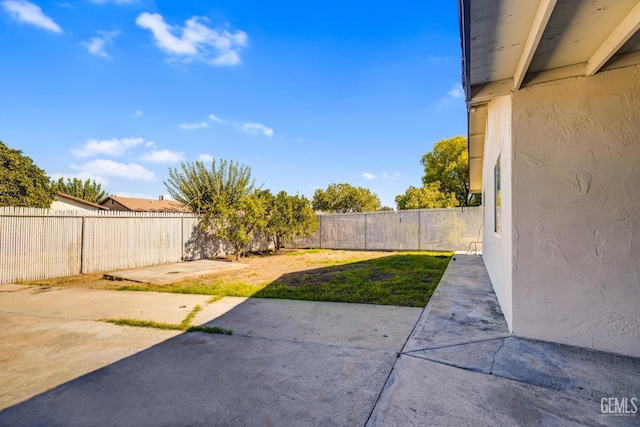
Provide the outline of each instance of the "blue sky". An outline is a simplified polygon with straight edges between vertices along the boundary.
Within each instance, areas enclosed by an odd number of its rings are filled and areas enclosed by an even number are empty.
[[[0,122],[0,139],[10,147],[20,149],[52,177],[96,178],[111,195],[154,198],[167,193],[163,183],[170,167],[198,160],[231,159],[251,167],[256,182],[275,192],[282,190],[311,198],[315,189],[343,182],[372,189],[387,206],[395,207],[394,199],[411,185],[420,186],[423,169],[419,160],[440,139],[466,134],[466,113],[460,81],[461,71],[456,1],[363,2],[326,0],[321,2],[267,1],[35,0],[0,0],[0,60],[2,64]]]

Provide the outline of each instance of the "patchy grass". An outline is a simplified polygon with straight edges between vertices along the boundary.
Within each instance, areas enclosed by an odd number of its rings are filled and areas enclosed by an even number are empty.
[[[135,284],[120,286],[116,288],[117,290],[132,291],[142,291],[163,292],[193,294],[211,295],[215,298],[219,299],[225,296],[251,297],[260,288],[246,282],[225,281],[222,277],[205,283],[199,283],[186,285],[182,282],[178,282],[173,284],[160,285],[154,284]]]
[[[386,252],[381,256],[377,253],[368,260],[366,252],[361,252],[357,255],[341,253],[339,257],[333,257],[336,251],[322,250],[324,257],[307,259],[312,254],[319,254],[318,250],[293,252],[299,259],[298,265],[305,266],[297,270],[284,273],[271,281],[255,282],[256,273],[244,273],[244,281],[224,275],[163,285],[141,284],[121,286],[117,289],[203,294],[210,295],[343,302],[420,307],[425,306],[433,293],[451,257],[452,253],[434,252]],[[277,263],[278,256],[273,256],[273,262]]]
[[[217,326],[208,326],[204,325],[206,326],[192,326],[190,327],[185,331],[190,332],[200,332],[220,334],[232,335],[233,331],[229,329],[222,328]]]
[[[148,320],[143,320],[127,318],[113,319],[98,319],[101,321],[121,326],[126,326],[152,328],[164,330],[179,330],[187,332],[199,332],[223,334],[232,335],[232,330],[223,328],[216,326],[197,326],[191,325],[191,323],[195,317],[202,309],[201,305],[196,305],[182,321],[180,324],[173,324]],[[210,299],[208,303],[214,302],[221,297]]]
[[[309,250],[285,250],[280,254],[250,254],[241,261],[247,268],[217,272],[164,285],[157,285],[123,281],[114,282],[102,279],[101,273],[36,281],[42,286],[63,287],[81,287],[122,290],[167,292],[211,295],[213,299],[226,296],[280,298],[412,306],[424,306],[435,289],[453,253],[449,252],[408,251],[402,252],[378,251],[359,251],[313,249]]]
[[[119,319],[99,319],[101,321],[121,326],[126,326],[150,328],[165,330],[179,330],[187,332],[200,332],[220,334],[233,335],[233,330],[223,328],[216,326],[190,326],[184,327],[183,324],[171,324],[146,320],[144,320],[125,318]]]
[[[180,325],[182,329],[188,329],[191,325],[191,323],[197,314],[201,311],[202,311],[202,307],[200,305],[196,305],[194,308],[183,320]]]
[[[308,271],[287,274],[255,293],[253,297],[294,299],[406,306],[420,307],[425,305],[434,291],[451,257],[439,255],[435,256],[417,252],[397,254],[371,260],[343,263],[332,263],[330,267],[319,268]]]
[[[98,319],[101,321],[108,323],[114,324],[120,326],[126,326],[139,327],[152,328],[166,330],[185,330],[180,324],[171,324],[162,322],[158,322],[150,320],[144,320],[127,318],[111,319],[105,318],[107,319]]]
[[[298,250],[294,251],[286,252],[282,253],[286,256],[293,257],[298,256],[302,256],[310,254],[314,254],[325,253],[329,252],[332,250],[315,248],[315,249]]]

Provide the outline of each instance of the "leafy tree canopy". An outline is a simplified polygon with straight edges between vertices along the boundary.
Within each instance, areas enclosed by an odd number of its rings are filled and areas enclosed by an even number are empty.
[[[423,155],[421,162],[425,169],[425,174],[422,179],[424,185],[436,182],[440,183],[440,191],[445,194],[453,193],[458,202],[458,206],[476,206],[480,204],[480,196],[470,193],[469,188],[468,149],[467,137],[457,136],[455,137],[441,140],[434,145],[433,151]]]
[[[380,200],[376,194],[365,188],[361,187],[355,187],[347,183],[335,184],[329,184],[326,190],[318,189],[315,191],[312,202],[312,206],[314,210],[330,213],[341,213],[368,212],[377,211],[381,206]]]
[[[418,188],[411,186],[404,194],[396,196],[395,200],[399,210],[412,209],[452,208],[457,206],[458,202],[454,193],[443,193],[440,189],[440,182],[437,181],[427,184],[422,187]]]
[[[29,157],[23,155],[21,150],[11,149],[0,140],[0,206],[28,207],[49,209],[53,201],[55,192],[51,188],[49,182],[49,178],[43,170],[37,167]]]
[[[319,222],[311,206],[310,202],[306,197],[298,195],[292,196],[283,191],[274,196],[268,191],[266,192],[268,219],[264,230],[274,244],[276,253],[282,248],[286,240],[301,236],[309,237],[319,228]]]
[[[62,178],[60,178],[56,181],[52,181],[51,185],[53,190],[57,192],[61,192],[93,203],[100,204],[109,194],[101,188],[101,184],[93,180],[88,179],[83,182],[83,181],[77,178],[67,178],[66,181]]]
[[[187,206],[194,212],[202,215],[200,226],[222,240],[229,241],[235,250],[236,260],[245,252],[246,245],[253,239],[256,232],[266,224],[266,202],[263,192],[257,189],[251,177],[251,171],[249,167],[234,162],[221,159],[218,164],[214,159],[208,169],[203,162],[183,163],[180,168],[169,168],[169,179],[163,183],[173,198]]]

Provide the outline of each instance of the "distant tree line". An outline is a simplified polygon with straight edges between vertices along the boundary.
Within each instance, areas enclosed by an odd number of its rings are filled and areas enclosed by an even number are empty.
[[[180,168],[169,168],[169,177],[164,183],[171,196],[201,216],[200,228],[232,244],[237,259],[243,254],[248,244],[259,234],[266,236],[273,244],[277,253],[283,246],[285,241],[294,237],[309,236],[317,230],[319,224],[314,212],[335,213],[369,212],[392,209],[382,206],[379,197],[367,188],[353,186],[347,183],[331,184],[325,189],[316,189],[311,202],[302,195],[290,195],[283,191],[275,194],[256,186],[248,166],[221,159],[208,166],[200,161],[182,164]],[[458,136],[436,142],[433,151],[423,155],[421,161],[425,171],[420,188],[412,186],[395,199],[398,209],[450,208],[460,206],[476,206],[481,203],[480,196],[469,192],[469,180],[467,138]],[[95,203],[101,203],[108,195],[95,180],[72,178],[52,180],[19,150],[11,149],[0,141],[0,206],[49,208],[57,191]]]
[[[51,186],[54,191],[63,193],[94,203],[99,204],[107,198],[108,193],[101,188],[101,184],[91,179],[82,180],[74,177],[75,178],[60,178],[56,181],[51,181]]]

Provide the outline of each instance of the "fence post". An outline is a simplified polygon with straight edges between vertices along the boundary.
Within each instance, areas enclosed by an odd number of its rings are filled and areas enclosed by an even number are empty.
[[[365,220],[364,223],[364,250],[367,250],[367,219],[368,215],[366,212],[364,215]]]
[[[85,237],[85,216],[82,216],[81,219],[80,243],[80,274],[84,274],[84,265]]]
[[[184,246],[185,246],[184,241],[184,217],[181,217],[180,219],[181,239],[180,243],[181,247],[181,260],[184,261],[185,257],[184,258],[185,253]]]
[[[422,211],[420,209],[418,212],[418,250],[421,250],[421,224],[422,218],[421,220],[422,215]]]

